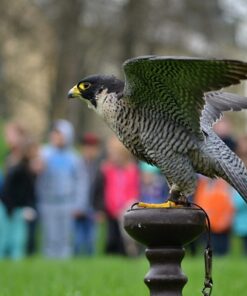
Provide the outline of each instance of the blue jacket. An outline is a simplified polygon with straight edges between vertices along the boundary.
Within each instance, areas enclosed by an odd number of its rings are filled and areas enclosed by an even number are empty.
[[[42,149],[42,156],[44,163],[44,169],[37,179],[37,187],[38,203],[41,204],[65,205],[73,210],[87,212],[89,205],[89,186],[88,177],[82,162],[73,149],[69,146],[61,149],[48,145]]]
[[[235,213],[233,225],[233,229],[236,234],[240,236],[247,236],[247,204],[239,194],[238,192],[234,191],[233,196],[233,201],[235,208]]]

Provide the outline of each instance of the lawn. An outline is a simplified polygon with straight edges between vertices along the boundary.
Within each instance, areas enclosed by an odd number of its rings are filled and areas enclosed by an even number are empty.
[[[149,294],[147,289],[143,282],[143,278],[148,269],[148,264],[144,258],[132,259],[117,257],[98,256],[94,258],[74,259],[66,261],[45,260],[40,257],[36,257],[17,262],[4,261],[0,262],[0,296],[7,296],[99,296],[148,296]],[[216,258],[214,262],[214,280],[215,284],[213,294],[215,296],[246,295],[247,285],[246,275],[247,273],[247,258],[244,258],[239,255],[233,255],[223,258]],[[204,268],[203,257],[201,256],[193,258],[189,256],[183,261],[183,270],[190,279],[184,290],[184,296],[192,296],[201,295],[201,291],[203,283]]]

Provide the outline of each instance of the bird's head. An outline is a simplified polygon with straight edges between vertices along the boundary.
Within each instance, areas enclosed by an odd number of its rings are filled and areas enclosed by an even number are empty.
[[[88,105],[97,109],[101,95],[105,97],[109,94],[113,93],[118,95],[118,94],[123,92],[124,84],[122,81],[113,76],[97,75],[93,75],[84,78],[68,92],[68,98],[78,98],[86,101],[89,103]]]

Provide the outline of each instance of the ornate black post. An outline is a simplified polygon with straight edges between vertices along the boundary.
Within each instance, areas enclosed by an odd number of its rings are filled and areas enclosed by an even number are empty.
[[[150,263],[150,269],[145,278],[145,282],[149,289],[151,296],[181,296],[183,288],[187,281],[187,277],[183,273],[181,269],[181,262],[184,256],[184,245],[194,240],[202,233],[206,230],[206,222],[204,212],[198,209],[187,207],[182,208],[169,208],[159,209],[135,208],[130,210],[125,214],[124,221],[124,226],[129,235],[137,241],[147,246],[146,252],[146,256]]]

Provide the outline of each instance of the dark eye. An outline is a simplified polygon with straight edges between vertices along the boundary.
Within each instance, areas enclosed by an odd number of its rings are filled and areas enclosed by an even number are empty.
[[[91,85],[89,82],[81,82],[76,86],[80,89],[78,90],[84,91],[88,89]]]

